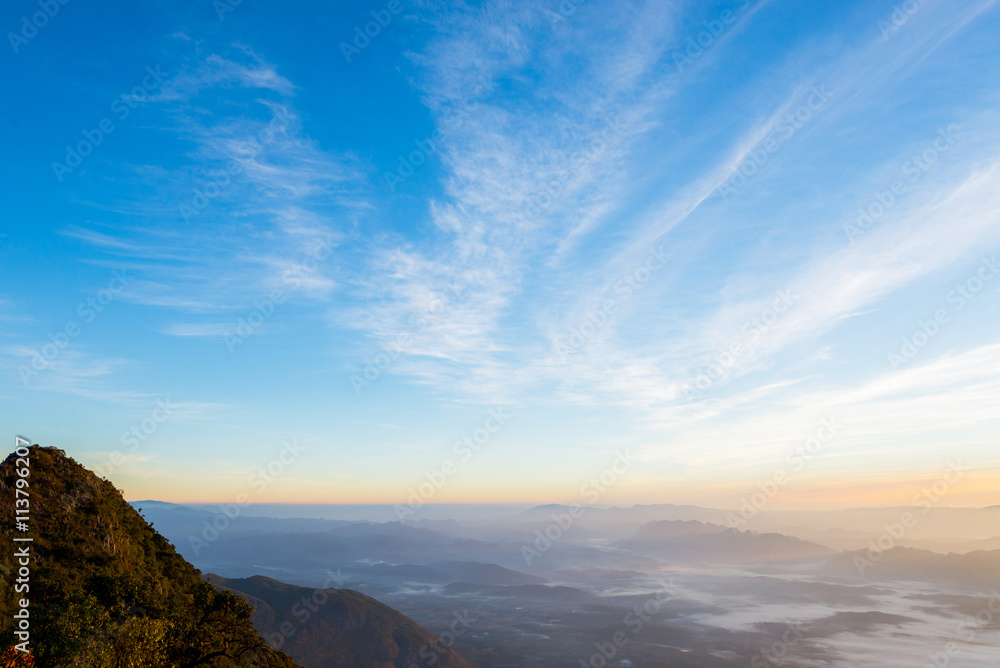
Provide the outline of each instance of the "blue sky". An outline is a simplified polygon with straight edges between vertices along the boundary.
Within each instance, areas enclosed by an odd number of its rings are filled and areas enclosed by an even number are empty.
[[[38,4],[18,0],[3,9],[6,214],[1,229],[0,360],[5,377],[0,412],[9,431],[60,448],[104,473],[132,499],[222,503],[249,489],[257,502],[402,503],[424,482],[445,480],[425,496],[428,503],[581,501],[582,487],[627,452],[628,470],[602,492],[600,503],[688,502],[733,507],[777,473],[794,471],[773,501],[776,507],[904,503],[959,459],[969,472],[946,499],[951,506],[998,503],[1000,216],[1000,8],[992,1],[627,3],[277,3],[68,3],[42,17]],[[274,470],[259,494],[252,478]]]

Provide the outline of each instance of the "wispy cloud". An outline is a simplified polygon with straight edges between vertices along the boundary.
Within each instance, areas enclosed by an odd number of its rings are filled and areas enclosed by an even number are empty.
[[[462,101],[474,82],[486,79],[491,92],[459,129],[444,133],[445,198],[430,202],[435,234],[419,243],[402,242],[374,254],[364,313],[340,314],[336,321],[361,328],[379,342],[393,339],[443,292],[451,295],[440,315],[394,368],[433,385],[484,395],[515,395],[552,380],[563,387],[565,400],[618,403],[660,412],[669,404],[682,415],[703,409],[684,404],[682,387],[710,357],[739,337],[742,324],[768,306],[777,290],[793,286],[804,300],[757,341],[734,373],[741,375],[760,369],[789,346],[813,340],[923,277],[968,258],[975,248],[994,242],[995,174],[989,162],[976,172],[955,173],[941,183],[930,204],[919,196],[894,211],[894,221],[856,246],[844,247],[841,241],[782,249],[792,260],[766,278],[736,269],[728,284],[746,280],[753,287],[736,291],[708,282],[696,285],[703,308],[685,323],[668,316],[669,331],[658,330],[653,352],[640,339],[656,323],[643,308],[669,297],[669,288],[691,290],[698,268],[689,255],[567,362],[553,355],[554,340],[574,326],[615,276],[629,270],[650,245],[676,237],[682,256],[703,252],[678,225],[709,225],[745,202],[722,202],[717,190],[789,119],[818,86],[830,86],[836,97],[814,114],[816,121],[798,129],[767,166],[771,175],[788,173],[825,134],[886,94],[867,79],[904,79],[914,73],[907,54],[918,48],[940,48],[962,23],[985,6],[951,10],[956,20],[943,29],[939,16],[912,22],[908,39],[885,43],[873,27],[865,43],[839,49],[835,61],[804,58],[812,70],[779,68],[773,81],[759,80],[770,101],[784,85],[779,103],[753,104],[757,90],[746,91],[749,126],[711,150],[722,157],[686,174],[664,174],[668,194],[639,209],[622,206],[649,184],[651,175],[628,167],[630,159],[667,123],[678,93],[698,81],[697,71],[664,73],[663,57],[683,41],[676,8],[640,6],[643,17],[621,41],[629,47],[589,58],[578,35],[618,21],[611,9],[575,14],[575,30],[549,33],[532,13],[491,2],[480,8],[445,17],[437,27],[441,36],[415,61],[423,68],[422,86],[428,106],[439,116]],[[525,218],[523,205],[545,185],[559,180],[587,140],[610,117],[627,127],[602,158],[562,179],[555,202],[541,216]],[[554,82],[531,69],[548,52],[579,60],[572,74]],[[497,92],[531,76],[530,103]],[[585,243],[588,234],[598,229],[607,234],[612,225],[622,230],[602,249]],[[685,154],[718,137],[702,133],[680,138]],[[658,81],[644,95],[618,83],[646,78]],[[726,58],[729,36],[712,47],[712,59]],[[770,378],[761,385],[775,392],[787,381]],[[991,157],[985,144],[976,157]]]
[[[872,451],[871,465],[887,466],[904,442],[915,444],[929,468],[935,440],[962,448],[985,440],[994,399],[996,282],[899,371],[886,363],[884,354],[939,308],[950,287],[972,276],[981,253],[1000,251],[1000,128],[990,36],[998,2],[925,2],[896,30],[879,29],[893,3],[660,3],[535,5],[489,0],[478,4],[420,3],[393,20],[391,30],[359,60],[327,70],[318,54],[337,52],[325,35],[243,32],[246,43],[218,43],[196,24],[144,53],[167,74],[126,125],[59,186],[49,229],[34,231],[36,205],[23,206],[24,229],[3,240],[4,266],[26,268],[12,250],[35,245],[31,271],[46,264],[44,280],[0,294],[4,365],[11,372],[72,316],[80,283],[127,263],[134,278],[114,298],[116,304],[31,386],[10,391],[31,398],[36,390],[125,406],[150,401],[144,379],[161,376],[190,387],[236,380],[243,412],[218,431],[279,434],[291,419],[325,420],[306,436],[348,460],[336,438],[374,444],[360,467],[396,452],[400,469],[412,470],[439,442],[443,424],[475,404],[512,404],[537,426],[564,413],[587,424],[559,424],[558,446],[592,454],[614,440],[641,446],[652,480],[711,465],[736,475],[783,453],[831,413],[849,424],[827,471]],[[366,367],[395,377],[377,389],[395,392],[390,420],[376,390],[331,408],[328,397]],[[222,340],[253,314],[261,337],[229,354]],[[412,175],[387,189],[383,177],[427,138]],[[928,154],[941,129],[954,126],[957,141],[927,159],[914,180],[905,167]],[[874,202],[883,209],[863,235],[848,240],[842,229]],[[724,6],[739,9],[717,35],[708,27]],[[679,65],[677,56],[701,39],[701,53]],[[520,455],[498,454],[497,462],[513,470]],[[398,439],[383,437],[387,423],[403,426]],[[553,447],[553,470],[570,470]],[[887,205],[885,193],[898,180],[904,185]],[[77,137],[77,120],[60,136]],[[244,470],[228,462],[225,476]]]
[[[723,402],[716,414],[704,414],[686,423],[670,422],[674,435],[671,449],[644,448],[642,456],[649,461],[666,460],[692,467],[706,466],[740,469],[780,465],[791,448],[806,441],[823,419],[834,418],[844,431],[837,436],[836,457],[856,467],[859,455],[869,458],[867,470],[892,470],[898,454],[905,453],[915,461],[931,462],[970,451],[969,435],[981,430],[982,425],[996,425],[998,418],[993,408],[1000,399],[1000,346],[992,344],[934,358],[898,373],[887,370],[853,386],[787,393],[771,402],[754,402],[752,413],[737,412],[732,401]],[[732,419],[719,422],[718,415],[729,415]]]
[[[230,323],[174,323],[162,327],[160,331],[165,334],[172,336],[187,337],[221,337],[232,332],[234,326]]]
[[[158,184],[157,201],[137,200],[123,207],[132,214],[173,218],[172,225],[156,229],[106,224],[100,229],[72,225],[63,233],[104,252],[147,261],[136,265],[138,276],[126,298],[137,303],[183,311],[231,313],[277,287],[311,297],[328,295],[335,286],[331,263],[301,268],[319,244],[340,244],[357,211],[369,206],[363,194],[364,169],[357,157],[327,153],[305,134],[294,105],[295,86],[269,63],[246,46],[234,45],[224,54],[194,52],[192,65],[183,65],[147,105],[158,106],[167,130],[191,146],[185,165],[154,170],[146,166],[126,166],[127,176]],[[295,281],[287,279],[290,271],[298,272]],[[172,210],[161,203],[172,198]]]

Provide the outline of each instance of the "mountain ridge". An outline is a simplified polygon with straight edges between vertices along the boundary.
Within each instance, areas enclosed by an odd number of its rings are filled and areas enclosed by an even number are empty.
[[[924,581],[947,581],[986,590],[997,587],[1000,577],[1000,549],[990,550],[977,550],[962,554],[953,552],[946,554],[910,547],[893,547],[885,550],[875,549],[844,551],[830,560],[829,566],[832,571],[862,577],[889,580],[910,579]]]
[[[771,561],[828,556],[836,552],[828,547],[782,534],[744,531],[715,524],[696,521],[663,520],[646,523],[630,538],[618,541],[615,545],[629,550],[657,554],[676,561],[705,560],[726,564],[734,560],[745,561]]]

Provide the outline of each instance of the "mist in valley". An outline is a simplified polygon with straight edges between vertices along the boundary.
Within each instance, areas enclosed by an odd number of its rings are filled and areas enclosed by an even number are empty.
[[[740,511],[671,505],[600,507],[575,504],[520,508],[509,506],[429,506],[398,521],[392,506],[183,506],[147,501],[133,503],[198,569],[228,579],[237,591],[243,578],[264,577],[303,587],[300,601],[274,614],[288,625],[269,641],[276,645],[307,631],[322,604],[324,588],[352,589],[371,596],[405,614],[480,667],[729,666],[995,666],[1000,639],[1000,552],[997,548],[1000,507],[977,509],[917,506],[817,512],[759,510],[747,519]],[[429,648],[422,655],[431,666],[437,653]]]

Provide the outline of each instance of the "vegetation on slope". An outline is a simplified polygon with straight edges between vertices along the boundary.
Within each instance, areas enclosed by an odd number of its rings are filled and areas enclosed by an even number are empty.
[[[30,527],[27,533],[16,532],[12,518],[0,524],[0,531],[7,546],[13,545],[14,534],[31,537],[30,591],[16,594],[12,585],[18,567],[11,548],[0,553],[0,578],[4,584],[0,598],[0,641],[5,651],[0,660],[17,666],[20,659],[8,649],[17,642],[12,625],[18,599],[26,596],[30,602],[30,645],[35,665],[114,668],[168,667],[175,668],[256,666],[265,667],[293,667],[297,665],[285,655],[270,648],[251,626],[252,607],[238,595],[216,589],[134,510],[110,482],[98,478],[58,449],[36,446],[30,447]],[[0,506],[14,515],[16,467],[13,453],[0,466]]]

